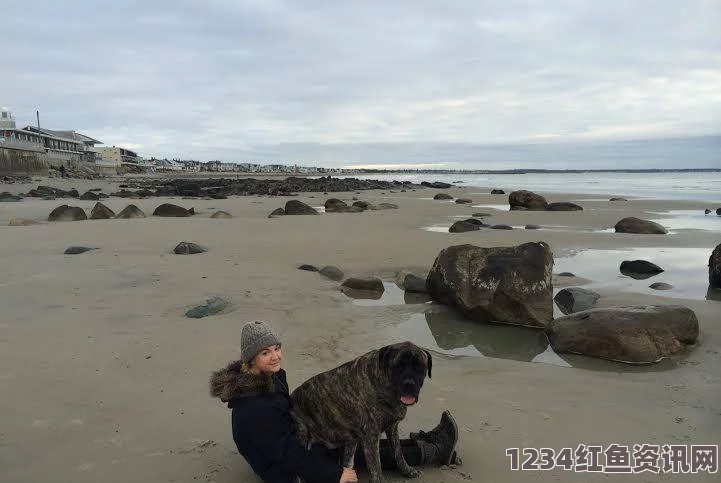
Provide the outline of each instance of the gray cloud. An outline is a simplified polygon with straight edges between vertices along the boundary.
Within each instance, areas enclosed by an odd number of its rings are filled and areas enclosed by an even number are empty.
[[[215,0],[94,2],[77,0],[39,1],[4,9],[4,38],[11,40],[3,58],[0,91],[18,119],[31,123],[37,108],[46,127],[75,128],[110,144],[127,145],[147,155],[209,159],[322,159],[326,165],[427,162],[446,153],[471,153],[474,145],[672,136],[719,133],[721,114],[721,0],[606,2],[575,1],[469,1],[441,2],[400,0],[389,2],[259,0],[236,2]],[[473,155],[455,157],[468,162]]]

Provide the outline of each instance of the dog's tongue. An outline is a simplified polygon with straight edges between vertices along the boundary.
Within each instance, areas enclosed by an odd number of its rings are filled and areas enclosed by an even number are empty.
[[[404,395],[400,397],[401,401],[404,405],[411,405],[415,403],[416,402],[416,398],[412,396],[406,395]]]

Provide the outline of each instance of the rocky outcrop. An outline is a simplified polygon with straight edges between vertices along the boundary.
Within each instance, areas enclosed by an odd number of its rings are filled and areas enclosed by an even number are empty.
[[[432,198],[435,200],[450,200],[454,197],[446,193],[438,193]]]
[[[686,307],[674,305],[649,305],[591,309],[555,319],[546,332],[554,351],[561,353],[572,353],[616,361],[636,363],[651,363],[680,353],[696,342],[699,332],[698,320],[694,312]]]
[[[569,314],[591,309],[595,306],[600,296],[598,293],[578,287],[571,287],[560,290],[553,299],[564,314]]]
[[[708,264],[709,272],[709,284],[711,288],[717,289],[721,289],[721,244],[718,244],[710,256]]]
[[[90,220],[106,219],[110,219],[115,218],[115,213],[108,207],[102,203],[98,201],[94,206],[91,211]]]
[[[164,203],[157,207],[153,213],[153,216],[168,217],[187,217],[191,216],[195,214],[194,208],[187,209],[183,207],[176,205],[168,203]]]
[[[627,217],[617,222],[614,228],[616,233],[652,234],[667,234],[667,230],[659,224],[648,220],[645,220],[634,217]]]
[[[469,318],[479,322],[492,322],[545,328],[553,318],[552,281],[553,258],[549,246],[541,241],[517,246],[485,248],[467,244],[448,247],[439,253],[427,278],[428,293],[438,302],[455,307]]]
[[[298,200],[290,200],[286,203],[284,211],[285,211],[285,215],[319,215],[318,211],[314,208]]]
[[[510,210],[523,210],[542,211],[546,209],[547,203],[546,199],[542,196],[530,191],[524,190],[518,190],[509,194],[509,200]]]
[[[83,209],[79,207],[65,205],[61,205],[53,210],[48,217],[48,221],[78,221],[87,220],[87,216]]]
[[[175,254],[179,254],[183,255],[204,253],[208,250],[195,243],[189,242],[181,242],[173,250]]]
[[[423,186],[438,189],[447,189],[452,187],[452,185],[448,183],[442,182],[427,182],[423,181],[425,182],[421,182],[421,186]]]
[[[571,202],[555,202],[553,203],[549,203],[546,207],[546,211],[581,211],[584,209],[578,205]]]
[[[143,211],[139,209],[136,205],[130,204],[120,211],[115,218],[120,219],[126,219],[145,218],[146,216]]]

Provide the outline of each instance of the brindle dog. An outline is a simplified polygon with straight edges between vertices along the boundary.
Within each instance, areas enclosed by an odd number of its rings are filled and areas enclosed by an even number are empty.
[[[419,476],[420,472],[407,464],[402,453],[398,430],[399,422],[405,418],[408,406],[416,403],[426,375],[431,378],[432,358],[429,352],[409,342],[404,342],[383,347],[367,353],[338,367],[312,377],[292,392],[293,414],[299,438],[308,446],[320,441],[330,448],[343,447],[343,466],[352,467],[357,445],[361,444],[371,482],[379,483],[382,475],[379,450],[380,433],[385,432],[393,450],[396,464],[402,476],[411,478]]]

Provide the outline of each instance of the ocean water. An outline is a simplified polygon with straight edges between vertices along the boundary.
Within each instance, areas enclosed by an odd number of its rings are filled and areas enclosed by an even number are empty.
[[[620,196],[632,198],[686,200],[708,203],[710,208],[716,209],[721,206],[721,172],[644,173],[587,172],[583,173],[543,173],[509,174],[375,174],[348,176],[363,179],[410,181],[414,183],[441,181],[471,188],[471,194],[474,188],[494,188],[503,189],[507,193],[520,189],[551,193],[583,193],[602,196]]]

